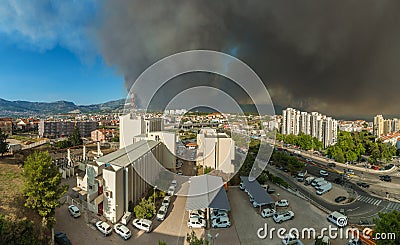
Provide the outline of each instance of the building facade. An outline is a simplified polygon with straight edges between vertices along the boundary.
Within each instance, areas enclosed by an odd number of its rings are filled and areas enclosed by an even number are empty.
[[[8,135],[12,135],[13,131],[13,122],[12,118],[0,118],[0,128],[2,133],[4,133]]]
[[[288,108],[282,111],[282,122],[281,133],[286,135],[291,134],[298,135],[301,133],[317,138],[319,141],[323,142],[325,148],[336,143],[337,139],[338,129],[338,124],[337,120],[317,112],[313,112],[309,113],[300,111],[292,108]]]
[[[229,136],[224,133],[217,133],[215,129],[203,128],[197,135],[197,143],[198,147],[197,152],[197,159],[196,163],[198,166],[209,167],[216,170],[220,170],[225,173],[234,173],[234,167],[231,161],[235,159],[235,142]]]
[[[72,135],[75,126],[78,128],[79,132],[82,137],[90,137],[92,131],[96,130],[98,126],[98,122],[94,121],[53,121],[41,120],[38,126],[39,136],[47,138],[54,138],[67,137]]]
[[[162,179],[160,174],[165,167],[159,164],[166,162],[164,158],[168,151],[164,144],[160,142],[143,140],[135,143],[104,156],[97,159],[93,162],[87,164],[86,168],[85,175],[77,178],[77,186],[72,189],[79,194],[81,199],[85,201],[89,210],[103,216],[112,223],[117,223],[128,210],[130,203],[137,204],[151,186],[147,182],[160,183],[158,186],[162,186]]]
[[[120,148],[123,148],[130,144],[134,143],[134,137],[139,135],[146,134],[157,131],[164,131],[163,118],[145,118],[142,116],[136,116],[131,114],[127,114],[120,117]]]

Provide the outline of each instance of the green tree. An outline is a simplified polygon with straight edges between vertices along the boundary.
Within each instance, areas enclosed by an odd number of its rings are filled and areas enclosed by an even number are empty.
[[[84,144],[83,143],[83,141],[79,132],[78,128],[75,125],[72,135],[71,134],[68,138],[68,140],[71,142],[72,146],[76,146]]]
[[[158,243],[158,245],[167,245],[167,243],[163,241],[159,240]]]
[[[156,212],[153,199],[151,195],[148,199],[142,198],[139,204],[134,207],[135,216],[138,218],[144,218],[149,219],[153,217]]]
[[[323,149],[323,145],[321,141],[320,141],[315,137],[313,137],[313,149],[319,151],[322,149]]]
[[[378,213],[378,218],[374,219],[374,222],[376,225],[374,229],[374,233],[387,233],[385,234],[391,233],[395,233],[395,238],[397,239],[387,240],[389,239],[383,240],[376,240],[377,245],[395,245],[400,244],[400,212],[398,211],[391,211],[393,212],[383,213]]]
[[[297,138],[294,134],[290,134],[285,136],[285,140],[284,142],[288,144],[295,145],[297,144]]]
[[[55,208],[60,206],[59,200],[66,191],[68,187],[67,185],[61,185],[61,176],[56,167],[52,163],[52,159],[48,152],[35,152],[27,157],[24,163],[24,170],[23,174],[24,180],[24,185],[23,192],[26,197],[25,206],[34,210],[43,218],[43,224],[48,224],[51,228],[55,222],[54,218]]]
[[[3,157],[3,154],[7,152],[8,150],[8,142],[6,141],[8,137],[8,135],[2,132],[0,128],[0,152]]]
[[[202,238],[197,238],[197,237],[194,231],[193,230],[190,234],[188,233],[187,232],[186,240],[189,244],[190,245],[203,245],[205,242],[205,244],[209,244],[209,241],[205,240]]]

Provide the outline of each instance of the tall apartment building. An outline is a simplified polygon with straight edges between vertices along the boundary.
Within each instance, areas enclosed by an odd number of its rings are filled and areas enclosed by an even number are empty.
[[[389,119],[384,119],[383,122],[383,134],[387,134],[393,132],[393,120]]]
[[[302,112],[292,108],[288,108],[282,111],[282,134],[292,134],[297,135],[301,133],[315,137],[324,144],[324,147],[327,147],[336,143],[337,139],[338,128],[338,124],[337,120],[331,118],[321,114],[317,112]]]
[[[75,126],[78,128],[79,132],[82,137],[90,137],[92,131],[96,130],[98,126],[98,122],[94,121],[51,121],[41,120],[38,126],[39,136],[47,138],[54,138],[67,137],[72,135]]]
[[[291,134],[298,135],[300,127],[299,120],[300,120],[300,116],[299,111],[296,110],[292,108],[288,108],[285,110],[283,110],[282,115],[283,115],[282,126],[282,133],[285,134]]]
[[[13,123],[12,118],[0,118],[0,126],[1,132],[6,134],[8,135],[12,135],[13,129]]]
[[[395,132],[399,132],[400,130],[400,119],[396,118],[393,118],[393,131]]]
[[[373,129],[374,135],[378,137],[382,135],[384,131],[384,122],[383,122],[384,120],[382,115],[378,115],[374,117],[374,122]]]
[[[120,148],[123,148],[133,143],[134,143],[134,137],[139,135],[146,134],[151,132],[162,131],[164,130],[163,119],[161,118],[145,118],[142,116],[135,116],[131,114],[127,114],[120,117]]]
[[[383,135],[387,135],[393,133],[400,132],[400,121],[398,118],[388,119],[384,119],[382,115],[376,115],[374,118],[373,126],[373,130],[374,136],[378,137],[382,137]]]

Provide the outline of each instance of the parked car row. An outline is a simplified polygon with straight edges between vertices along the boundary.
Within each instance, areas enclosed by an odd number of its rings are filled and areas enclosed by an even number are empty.
[[[211,227],[216,228],[226,228],[231,226],[230,219],[229,221],[228,213],[226,210],[214,209],[210,212],[210,215]],[[189,228],[205,228],[206,226],[206,210],[194,210],[189,212],[189,219],[187,224]]]

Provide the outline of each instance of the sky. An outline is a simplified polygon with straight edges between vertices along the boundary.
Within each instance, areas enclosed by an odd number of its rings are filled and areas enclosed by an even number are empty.
[[[96,3],[89,1],[3,1],[0,6],[0,98],[10,100],[44,101],[49,102],[61,100],[71,101],[80,105],[99,103],[124,98],[127,93],[124,87],[124,78],[122,74],[117,72],[115,67],[105,64],[104,60],[95,47],[95,41],[90,36],[89,30],[93,25],[98,9]]]
[[[207,49],[224,52],[233,55],[248,64],[261,78],[268,90],[274,103],[283,107],[290,106],[309,111],[316,111],[335,116],[369,116],[377,114],[399,115],[400,68],[400,13],[400,2],[396,0],[382,0],[326,1],[312,0],[288,1],[256,0],[248,2],[233,0],[227,2],[209,0],[197,1],[176,0],[172,1],[142,0],[62,1],[39,0],[31,1],[8,0],[0,3],[0,98],[14,100],[50,101],[57,100],[69,100],[79,104],[88,104],[123,98],[142,72],[156,61],[178,52],[196,49]],[[220,76],[184,76],[163,90],[161,99],[171,98],[183,88],[205,83],[230,93],[241,103],[249,103],[248,99],[238,87],[233,87]]]

